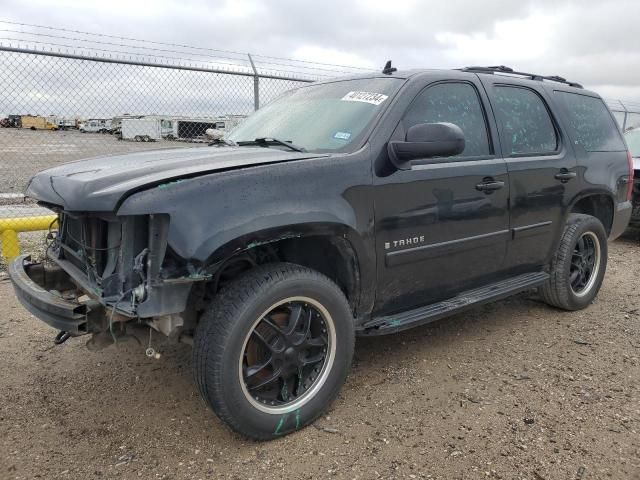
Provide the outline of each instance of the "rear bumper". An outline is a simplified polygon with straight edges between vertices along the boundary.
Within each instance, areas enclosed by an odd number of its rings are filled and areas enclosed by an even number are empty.
[[[627,228],[629,224],[631,217],[633,209],[632,202],[626,201],[628,202],[618,203],[616,206],[616,210],[614,213],[612,226],[611,231],[609,237],[610,240],[613,240],[620,236]]]
[[[63,298],[61,292],[77,288],[70,280],[69,276],[60,267],[46,267],[41,263],[32,263],[29,256],[23,255],[15,258],[9,265],[9,274],[17,297],[24,307],[35,316],[55,329],[65,331],[74,336],[89,333],[89,314],[99,303],[91,301],[81,303]]]

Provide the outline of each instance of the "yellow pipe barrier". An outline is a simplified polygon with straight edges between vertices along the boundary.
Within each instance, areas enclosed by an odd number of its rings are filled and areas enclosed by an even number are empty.
[[[0,254],[4,257],[7,262],[20,254],[20,247],[17,232],[26,232],[48,230],[50,226],[55,226],[57,217],[54,215],[12,218],[0,218]]]

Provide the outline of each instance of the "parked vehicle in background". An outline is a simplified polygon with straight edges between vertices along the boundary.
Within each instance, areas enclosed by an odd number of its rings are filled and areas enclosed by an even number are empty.
[[[241,115],[229,115],[210,119],[206,118],[185,118],[183,117],[175,119],[174,134],[175,138],[182,139],[191,139],[204,137],[207,129],[213,129],[227,133],[233,130],[246,117]]]
[[[173,122],[171,121],[156,117],[144,117],[140,118],[125,118],[120,121],[120,131],[119,138],[123,140],[144,141],[154,141],[159,140],[173,133]]]
[[[224,132],[228,134],[235,128],[243,122],[247,117],[246,115],[225,115],[215,119],[215,129]]]
[[[108,133],[111,129],[111,119],[90,119],[79,123],[79,126],[78,126],[81,133]]]
[[[65,118],[58,118],[57,121],[58,128],[59,130],[63,130],[76,129],[77,127],[77,123],[75,119]]]
[[[9,124],[9,128],[21,128],[22,124],[21,125],[22,116],[20,115],[9,115],[7,118]]]
[[[153,358],[158,337],[192,344],[194,374],[200,393],[217,415],[233,429],[255,439],[272,439],[304,427],[318,417],[337,396],[352,362],[355,335],[381,335],[414,327],[530,289],[537,289],[545,303],[567,311],[587,308],[600,290],[607,264],[607,241],[623,233],[630,219],[633,167],[626,145],[609,109],[598,95],[562,78],[515,72],[505,67],[397,72],[389,63],[382,73],[314,83],[289,92],[258,111],[210,147],[148,151],[64,164],[37,174],[30,181],[25,194],[58,214],[57,229],[51,232],[46,265],[22,255],[9,264],[9,273],[19,299],[32,313],[59,330],[58,343],[73,335],[93,334],[87,345],[97,349],[134,335]]]
[[[38,130],[58,130],[58,125],[46,118],[41,116],[34,116],[28,115],[21,117],[21,126],[23,129]]]
[[[112,117],[109,132],[110,133],[117,136],[121,134],[121,127],[123,119],[132,119],[143,118],[143,115],[135,115],[125,114],[121,116]]]
[[[633,199],[633,211],[630,224],[634,227],[640,227],[640,126],[626,130],[624,135],[631,155],[633,160],[634,172]]]
[[[207,129],[213,128],[223,132],[228,132],[240,123],[246,116],[232,115],[209,119],[204,118],[172,117],[151,115],[146,116],[117,119],[119,127],[117,135],[123,140],[144,141],[154,141],[162,139],[171,140],[175,139],[188,140],[204,136]]]

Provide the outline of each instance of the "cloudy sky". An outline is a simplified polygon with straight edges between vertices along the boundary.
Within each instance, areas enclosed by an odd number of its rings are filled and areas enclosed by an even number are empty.
[[[637,32],[640,21],[640,0],[611,0],[607,2],[591,0],[489,0],[474,2],[467,0],[416,1],[359,0],[347,1],[325,0],[308,2],[297,0],[239,0],[223,1],[157,0],[153,1],[113,0],[99,2],[63,0],[40,0],[0,0],[0,19],[166,42],[196,45],[227,50],[379,69],[389,57],[397,67],[451,67],[504,64],[522,70],[551,75],[556,74],[581,83],[606,97],[640,101],[640,43]]]

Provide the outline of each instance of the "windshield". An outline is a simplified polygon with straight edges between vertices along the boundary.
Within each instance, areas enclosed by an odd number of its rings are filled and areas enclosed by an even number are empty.
[[[632,156],[635,157],[640,157],[640,129],[635,129],[629,130],[625,133],[625,138]]]
[[[391,78],[376,78],[370,79],[349,80],[303,87],[289,92],[250,116],[230,134],[227,138],[238,143],[249,142],[262,138],[282,140],[303,148],[307,151],[322,152],[338,151],[347,152],[355,150],[365,134],[368,127],[389,102],[391,97],[402,84],[402,80]]]

